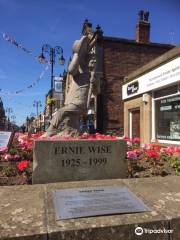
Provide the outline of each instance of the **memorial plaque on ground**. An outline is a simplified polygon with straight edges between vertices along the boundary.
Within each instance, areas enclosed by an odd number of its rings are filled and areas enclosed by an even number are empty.
[[[0,131],[0,147],[9,147],[10,142],[12,137],[12,132],[2,131]]]
[[[117,214],[124,213],[135,213],[140,212],[151,211],[144,203],[125,187],[109,187],[92,187],[69,189],[65,189],[57,190],[53,192],[53,197],[55,209],[56,216],[56,220],[65,219],[85,217],[103,215]]]
[[[35,141],[33,152],[33,184],[38,183],[45,183],[67,181],[74,181],[85,180],[102,179],[125,178],[127,177],[127,164],[125,160],[126,148],[126,141],[119,139],[117,140],[62,140],[58,141],[40,140]]]

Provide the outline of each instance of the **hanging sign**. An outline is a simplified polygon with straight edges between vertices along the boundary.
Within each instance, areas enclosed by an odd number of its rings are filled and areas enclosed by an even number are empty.
[[[63,91],[62,87],[64,86],[62,86],[63,82],[63,77],[61,76],[59,77],[54,77],[54,88],[56,93],[62,93]]]

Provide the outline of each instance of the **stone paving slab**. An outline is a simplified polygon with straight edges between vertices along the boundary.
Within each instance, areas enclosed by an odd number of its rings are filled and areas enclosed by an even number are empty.
[[[35,239],[41,240],[46,239],[47,234],[45,210],[44,199],[44,186],[31,186],[26,185],[22,186],[10,186],[0,188],[0,239],[32,239],[37,240]]]
[[[155,212],[161,213],[166,218],[164,219],[180,218],[180,178],[176,176],[174,176],[168,177],[170,176],[162,178],[160,177],[148,178],[144,178],[143,181],[143,185],[138,183],[142,182],[141,181],[140,179],[134,179],[134,181],[125,181],[126,184],[131,191],[136,192],[139,196],[141,198],[147,199],[150,204],[151,204],[154,211]]]
[[[180,184],[178,175],[173,177],[159,177],[140,179],[125,179],[71,182],[57,183],[29,186],[1,187],[0,192],[0,239],[23,239],[74,240],[79,240],[83,239],[88,240],[126,240],[147,239],[180,240]],[[143,200],[145,204],[151,208],[151,212],[128,214],[123,214],[64,220],[55,221],[54,206],[52,200],[52,190],[59,189],[85,187],[92,186],[126,186],[136,195]],[[140,236],[135,235],[134,231],[137,226],[148,229],[172,229],[175,231],[171,234],[164,233],[158,234],[144,234]]]

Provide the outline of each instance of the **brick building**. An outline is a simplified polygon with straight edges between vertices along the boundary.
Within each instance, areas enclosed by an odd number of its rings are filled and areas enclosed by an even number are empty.
[[[112,132],[120,135],[124,135],[124,115],[124,105],[122,99],[122,85],[125,77],[131,73],[154,59],[168,51],[174,47],[173,45],[158,43],[154,43],[150,42],[150,24],[148,20],[148,12],[139,11],[139,18],[138,22],[136,26],[136,36],[135,40],[131,40],[127,39],[104,36],[103,35],[102,40],[99,44],[102,51],[102,58],[103,76],[101,80],[101,94],[97,98],[97,111],[96,115],[97,127],[98,131],[107,133]]]

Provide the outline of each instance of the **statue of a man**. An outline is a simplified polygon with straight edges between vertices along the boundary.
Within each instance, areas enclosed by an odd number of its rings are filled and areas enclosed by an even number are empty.
[[[87,113],[87,109],[89,104],[89,99],[92,92],[93,81],[95,81],[94,72],[91,71],[92,67],[92,63],[90,58],[91,56],[90,52],[95,45],[97,39],[97,35],[89,30],[86,35],[82,36],[80,40],[76,40],[73,46],[73,56],[71,61],[68,67],[68,71],[67,76],[71,79],[71,83],[67,94],[66,95],[64,106],[57,111],[51,121],[48,129],[44,136],[52,136],[57,134],[60,135],[76,135],[80,132],[80,128],[79,117],[85,113]]]

